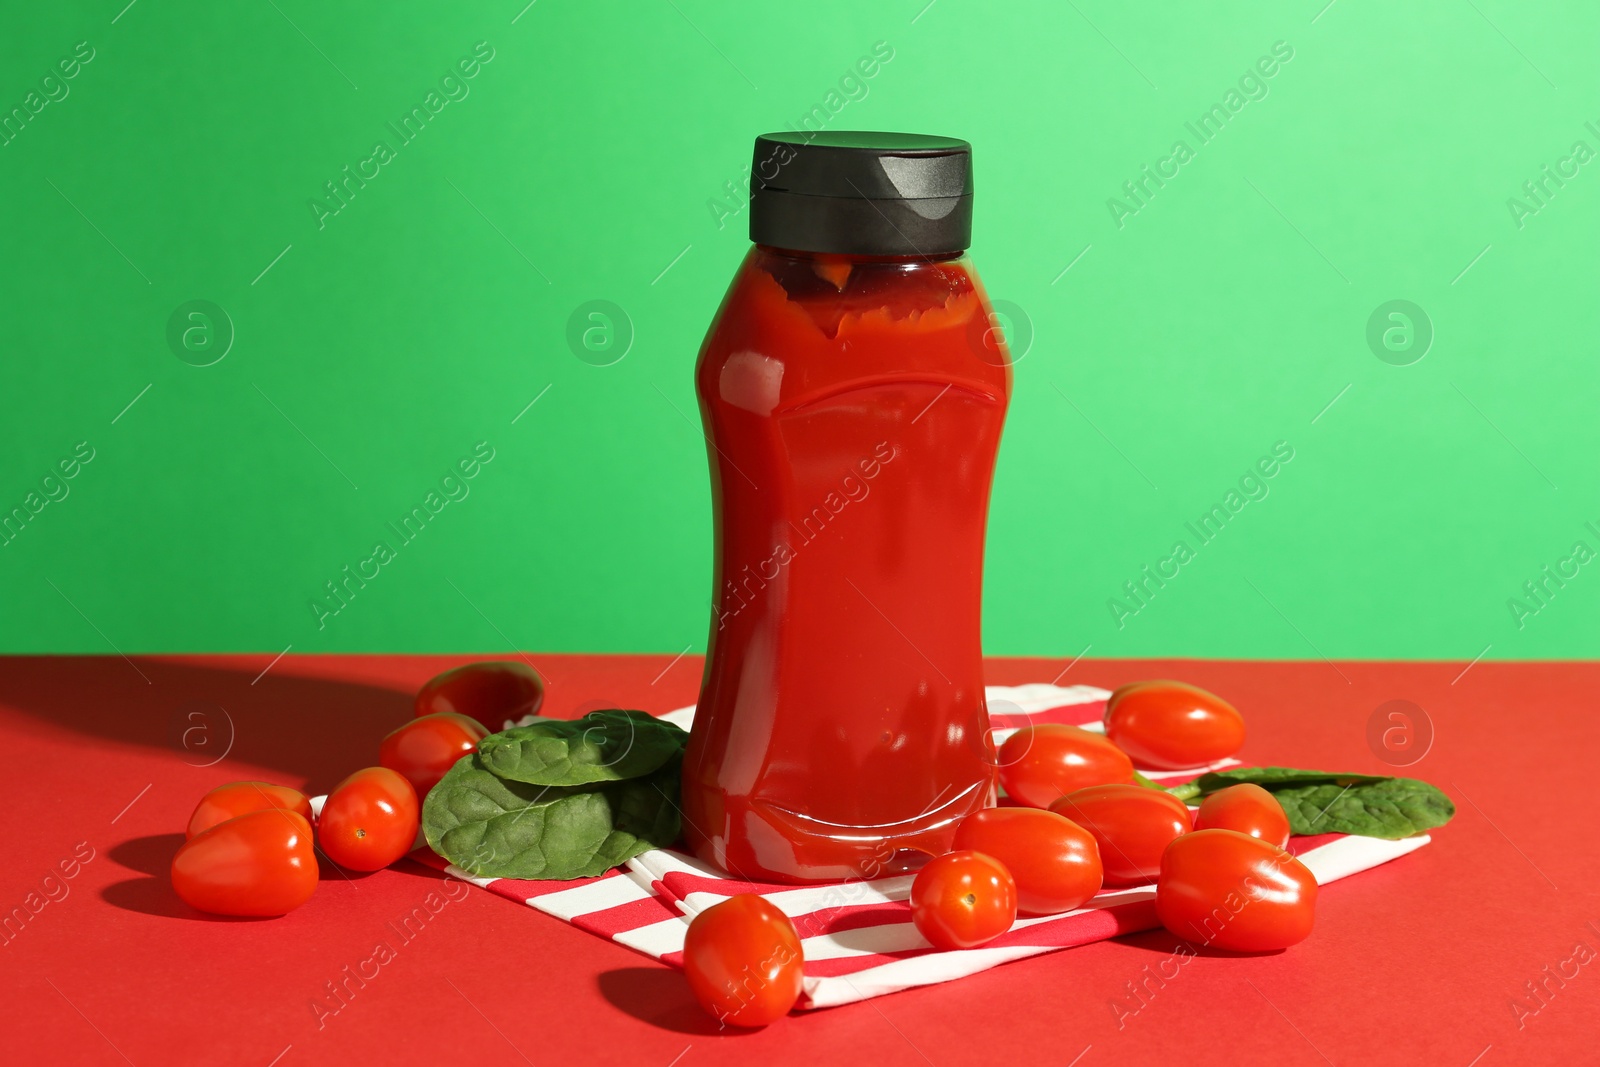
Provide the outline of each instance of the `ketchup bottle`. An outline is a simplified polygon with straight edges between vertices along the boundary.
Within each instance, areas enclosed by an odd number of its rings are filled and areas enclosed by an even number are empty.
[[[707,662],[682,773],[686,840],[700,857],[735,875],[756,880],[802,882],[896,874],[948,849],[958,821],[995,800],[995,758],[988,727],[980,646],[981,575],[992,473],[1011,385],[1009,356],[968,258],[972,202],[970,144],[953,138],[887,133],[772,133],[756,139],[750,209],[752,242],[698,354],[696,385],[708,446],[715,525],[715,575]]]

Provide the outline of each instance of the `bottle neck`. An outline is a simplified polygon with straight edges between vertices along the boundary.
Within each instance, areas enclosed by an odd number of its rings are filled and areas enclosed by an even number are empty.
[[[869,264],[912,265],[926,263],[947,262],[962,258],[966,250],[924,254],[900,255],[873,255],[803,251],[788,249],[759,243],[754,246],[763,253],[795,259],[822,262],[846,262],[852,264]]]

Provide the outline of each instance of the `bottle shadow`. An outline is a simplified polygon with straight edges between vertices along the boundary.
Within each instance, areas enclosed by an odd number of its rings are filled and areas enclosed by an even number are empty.
[[[0,705],[35,717],[54,727],[117,742],[164,750],[191,767],[201,768],[232,760],[271,770],[280,783],[322,793],[355,768],[375,763],[379,739],[413,716],[413,693],[371,684],[290,673],[282,668],[253,685],[259,671],[162,657],[67,657],[31,656],[7,658],[0,673]]]
[[[100,657],[28,656],[5,658],[0,673],[0,704],[14,720],[17,714],[33,717],[47,729],[166,753],[175,771],[216,767],[219,782],[228,778],[265,778],[313,793],[324,793],[354,769],[376,763],[379,739],[413,717],[414,691],[315,675],[328,667],[316,663],[283,665],[263,678],[259,664],[233,666],[224,661],[197,662],[180,657]],[[247,922],[260,920],[203,915],[188,906],[173,892],[168,871],[184,834],[170,833],[131,838],[110,846],[109,858],[138,876],[104,886],[100,898],[118,909],[166,918],[207,922]]]

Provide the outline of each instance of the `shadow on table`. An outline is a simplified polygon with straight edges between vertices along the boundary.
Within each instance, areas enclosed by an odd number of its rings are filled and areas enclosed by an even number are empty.
[[[1247,958],[1282,955],[1285,950],[1280,949],[1255,952],[1243,952],[1227,950],[1212,946],[1184,941],[1164,929],[1155,929],[1120,936],[1113,939],[1115,944],[1148,953],[1167,960],[1175,961],[1174,966],[1180,965],[1193,958]]]
[[[99,738],[171,752],[175,765],[202,768],[230,759],[271,770],[278,782],[323,793],[355,768],[375,763],[378,739],[412,717],[412,694],[366,684],[277,673],[252,686],[256,674],[244,670],[162,659],[101,657],[15,657],[0,662],[0,703],[59,727]]]
[[[598,978],[598,990],[610,1004],[629,1015],[651,1025],[674,1032],[700,1036],[736,1036],[757,1031],[722,1026],[699,1007],[692,995],[681,971],[663,965],[619,968],[601,973]]]

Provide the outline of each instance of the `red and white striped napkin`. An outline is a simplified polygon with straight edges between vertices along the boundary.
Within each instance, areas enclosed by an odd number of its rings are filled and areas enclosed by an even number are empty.
[[[733,895],[755,891],[791,916],[802,939],[806,975],[798,1009],[828,1007],[963,977],[1009,961],[1156,927],[1153,886],[1104,890],[1083,907],[1061,915],[1019,919],[1009,932],[981,949],[937,951],[914,929],[906,903],[913,875],[800,887],[748,882],[729,877],[690,856],[671,850],[651,850],[631,860],[624,868],[598,877],[569,882],[473,878],[423,847],[411,858],[678,967],[689,917]],[[1108,691],[1091,686],[1030,685],[986,688],[997,744],[1021,725],[1062,722],[1098,732]],[[1289,847],[1323,885],[1396,858],[1429,843],[1426,834],[1398,841],[1341,835],[1292,838]],[[1239,761],[1225,760],[1206,768],[1183,771],[1143,771],[1148,777],[1174,784]],[[662,717],[688,729],[693,706],[666,714]]]

